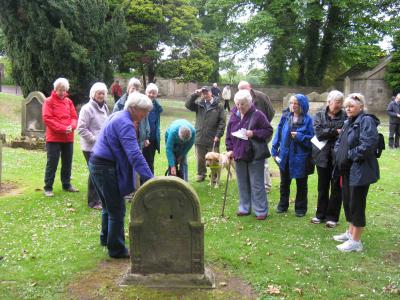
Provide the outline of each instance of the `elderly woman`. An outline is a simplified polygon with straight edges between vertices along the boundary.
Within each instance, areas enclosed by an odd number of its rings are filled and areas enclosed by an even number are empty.
[[[316,113],[314,120],[314,129],[316,138],[320,141],[325,144],[321,149],[314,144],[312,146],[312,153],[313,159],[317,167],[318,179],[318,198],[316,216],[311,219],[312,224],[317,224],[325,222],[327,227],[332,228],[336,226],[339,219],[342,201],[340,181],[338,176],[332,176],[333,168],[333,152],[334,146],[346,118],[345,113],[342,109],[344,96],[341,92],[334,90],[329,93],[327,99],[327,106],[320,111]]]
[[[175,176],[179,176],[186,181],[188,181],[188,175],[187,154],[193,145],[195,140],[195,129],[188,121],[183,119],[179,119],[171,123],[171,125],[167,129],[165,135],[166,152],[168,163],[169,171],[169,175]],[[181,174],[178,174],[178,166]]]
[[[130,94],[136,91],[138,93],[141,87],[141,83],[139,79],[135,78],[131,78],[128,83],[126,90],[126,93],[122,95],[122,96],[114,105],[112,113],[123,110],[124,108],[125,102],[127,101],[129,94]]]
[[[273,130],[266,117],[262,112],[256,109],[252,102],[252,96],[248,90],[239,90],[234,97],[235,106],[231,112],[231,116],[227,128],[226,145],[228,157],[234,158],[236,165],[236,170],[239,192],[239,207],[237,212],[237,216],[248,216],[252,210],[258,220],[265,220],[268,215],[268,204],[267,195],[264,186],[264,167],[265,157],[255,159],[253,155],[251,155],[249,147],[250,143],[250,138],[262,143],[267,147],[267,140],[272,136]]]
[[[135,190],[135,185],[134,176],[136,172],[144,179],[147,180],[154,177],[146,162],[139,148],[134,124],[139,122],[146,117],[149,112],[152,108],[151,100],[145,95],[138,93],[133,93],[129,95],[123,111],[113,114],[108,120],[101,131],[93,148],[91,157],[89,161],[89,170],[97,192],[103,204],[102,219],[102,226],[100,238],[101,245],[107,246],[110,257],[119,258],[128,258],[129,254],[125,244],[124,226],[125,208],[125,202],[123,197]]]
[[[59,78],[53,83],[54,89],[50,96],[44,101],[42,114],[44,123],[46,127],[46,141],[47,161],[44,180],[45,184],[44,189],[44,195],[48,197],[54,197],[53,185],[58,164],[61,155],[61,180],[63,190],[69,192],[77,192],[79,191],[70,184],[73,153],[74,131],[76,129],[78,117],[74,106],[72,100],[68,98],[69,83],[67,79],[63,78]]]
[[[150,134],[148,142],[145,146],[143,150],[143,154],[152,172],[154,173],[154,159],[156,151],[160,152],[160,116],[163,111],[163,109],[156,98],[158,94],[158,88],[156,84],[150,83],[146,89],[146,95],[152,100],[153,108],[150,112],[148,116],[148,120],[150,129]]]
[[[377,127],[380,122],[374,115],[369,115],[364,112],[365,108],[364,96],[357,93],[353,93],[348,96],[344,103],[348,119],[345,123],[334,149],[335,153],[335,170],[339,171],[342,178],[342,187],[343,203],[346,219],[349,224],[348,230],[342,234],[333,236],[333,239],[343,243],[337,246],[337,249],[343,252],[362,251],[361,235],[366,223],[365,213],[367,196],[370,184],[377,182],[379,178],[379,167],[375,152],[378,146],[378,134]]]
[[[311,160],[311,143],[310,141],[314,134],[311,116],[308,114],[309,106],[307,97],[301,94],[297,94],[290,97],[289,104],[289,108],[284,111],[281,118],[275,135],[272,144],[272,156],[279,166],[281,179],[280,186],[280,200],[277,209],[278,214],[288,211],[291,179],[295,178],[297,187],[295,202],[295,213],[297,217],[302,217],[306,215],[308,200],[307,196],[308,190],[308,176],[310,172],[308,164]]]
[[[90,99],[88,103],[83,106],[80,111],[77,130],[80,137],[81,148],[87,164],[92,153],[92,149],[102,126],[106,121],[109,114],[109,110],[105,101],[107,94],[107,88],[105,84],[101,82],[97,82],[90,88]],[[88,182],[88,207],[96,209],[102,209],[101,201],[94,187],[92,180],[89,175]]]

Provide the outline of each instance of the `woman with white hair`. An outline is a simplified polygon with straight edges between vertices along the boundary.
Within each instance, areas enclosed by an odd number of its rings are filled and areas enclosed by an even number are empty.
[[[144,181],[154,177],[146,162],[140,150],[137,140],[136,128],[133,123],[138,123],[147,116],[152,107],[152,101],[146,96],[139,93],[131,93],[126,101],[124,110],[111,115],[98,135],[97,140],[92,150],[92,154],[89,161],[89,166],[90,174],[98,194],[103,204],[102,219],[102,225],[100,237],[100,243],[108,248],[109,257],[120,258],[128,258],[129,254],[125,244],[124,226],[125,206],[124,196],[128,195],[136,189],[134,177],[137,172]]]
[[[378,118],[365,112],[365,103],[364,96],[358,93],[353,93],[348,96],[344,103],[348,119],[345,123],[334,148],[335,156],[335,172],[339,172],[342,177],[342,191],[343,203],[346,219],[349,224],[348,230],[344,233],[333,236],[333,239],[343,243],[337,246],[338,251],[349,252],[354,251],[359,252],[363,250],[361,239],[362,232],[366,224],[366,220],[365,213],[367,196],[370,184],[377,182],[379,178],[379,167],[376,155],[379,138],[377,128],[380,122]]]
[[[314,144],[312,146],[312,154],[314,162],[317,166],[318,180],[318,197],[316,215],[311,219],[311,223],[318,224],[326,221],[326,227],[331,228],[335,227],[339,219],[342,201],[340,181],[338,176],[332,176],[333,167],[334,165],[333,152],[334,146],[346,118],[344,110],[342,109],[343,105],[344,96],[340,91],[334,90],[329,93],[327,99],[327,105],[320,111],[316,113],[313,123],[316,138],[325,144],[321,149]]]
[[[141,87],[141,83],[139,79],[132,77],[129,81],[126,89],[126,93],[122,95],[122,96],[114,105],[112,113],[123,110],[124,108],[125,102],[127,101],[129,94],[133,93],[134,92],[139,92]]]
[[[152,100],[153,108],[150,112],[147,118],[149,123],[150,133],[148,143],[144,144],[143,154],[152,172],[154,173],[154,159],[156,151],[160,154],[160,116],[163,111],[163,109],[156,98],[158,94],[158,87],[153,83],[149,83],[146,88],[146,95]]]
[[[49,97],[44,102],[42,111],[43,119],[46,129],[46,141],[47,161],[44,180],[45,184],[44,189],[44,195],[48,197],[54,197],[53,185],[59,160],[61,155],[61,180],[63,190],[69,192],[78,192],[78,190],[70,184],[73,153],[74,131],[76,129],[78,117],[72,100],[68,98],[69,83],[67,79],[63,78],[58,78],[53,85],[54,89]]]
[[[237,213],[239,217],[250,215],[252,210],[258,220],[265,220],[268,215],[268,203],[267,196],[264,185],[264,164],[266,157],[254,157],[249,147],[251,143],[250,138],[264,144],[267,149],[267,141],[272,136],[273,130],[264,113],[256,109],[252,101],[252,96],[248,90],[239,90],[234,97],[235,106],[231,111],[231,116],[227,128],[226,143],[227,153],[228,157],[233,158],[236,164],[236,170],[239,192],[239,205]]]
[[[107,86],[101,82],[97,82],[90,88],[90,99],[88,103],[82,106],[79,116],[77,131],[80,136],[80,143],[86,162],[88,162],[92,153],[92,149],[95,143],[100,130],[108,118],[109,110],[105,100],[107,96]],[[88,182],[88,207],[96,209],[102,209],[101,201],[94,187],[92,180],[89,175]]]

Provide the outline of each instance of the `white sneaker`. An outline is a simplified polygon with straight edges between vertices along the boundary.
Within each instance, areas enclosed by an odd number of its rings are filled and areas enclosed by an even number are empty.
[[[361,252],[363,249],[362,242],[360,241],[355,241],[352,239],[350,239],[345,242],[341,244],[336,246],[337,249],[342,252],[350,252],[354,251],[357,252]]]
[[[324,221],[316,217],[314,217],[311,219],[311,223],[314,224],[319,224],[323,222]]]
[[[45,190],[44,193],[45,196],[48,197],[53,197],[54,195],[53,191],[47,190]]]
[[[334,235],[333,238],[335,241],[340,242],[346,242],[348,240],[352,238],[351,234],[347,231],[343,233],[338,235]]]
[[[325,226],[329,228],[333,228],[337,226],[337,222],[331,221],[327,221],[325,225]]]

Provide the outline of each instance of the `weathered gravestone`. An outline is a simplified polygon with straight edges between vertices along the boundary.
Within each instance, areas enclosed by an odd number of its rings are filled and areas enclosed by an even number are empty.
[[[215,288],[215,280],[213,274],[208,270],[204,268],[204,226],[201,222],[199,199],[192,187],[181,179],[172,177],[158,177],[146,183],[135,193],[131,210],[129,231],[130,239],[131,266],[130,270],[123,280],[122,284],[136,284],[151,287],[188,288]]]

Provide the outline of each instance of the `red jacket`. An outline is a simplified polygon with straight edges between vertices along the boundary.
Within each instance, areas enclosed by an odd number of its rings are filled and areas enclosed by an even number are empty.
[[[120,85],[115,83],[113,83],[111,89],[111,93],[113,96],[117,95],[119,97],[123,96],[122,95],[122,89]]]
[[[43,120],[46,127],[46,142],[74,142],[74,132],[73,132],[76,128],[78,119],[76,111],[72,101],[67,97],[61,100],[53,90],[51,96],[46,99],[44,103],[42,112],[43,116]],[[66,131],[68,126],[72,125],[72,132],[67,134]]]

